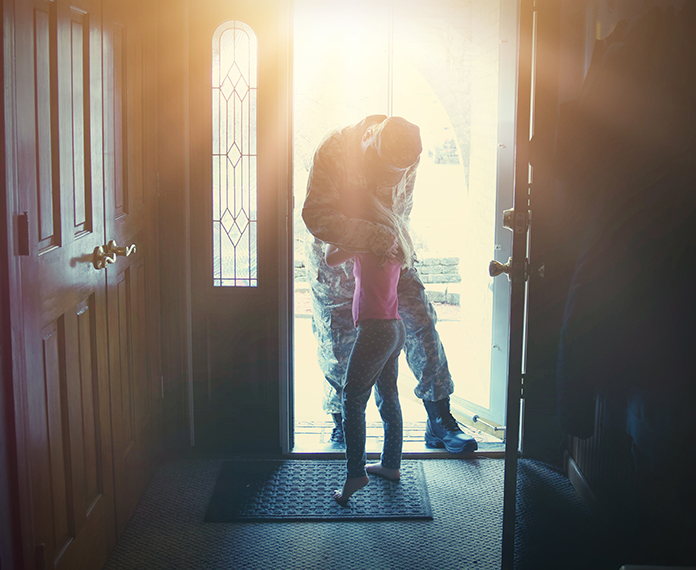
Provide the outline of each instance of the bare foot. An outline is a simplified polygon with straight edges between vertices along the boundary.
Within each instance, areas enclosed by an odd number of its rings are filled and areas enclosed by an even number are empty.
[[[347,478],[344,484],[342,491],[336,489],[333,494],[333,498],[342,506],[346,506],[349,499],[355,492],[364,487],[369,483],[369,478],[366,474],[365,476],[356,478]]]
[[[392,481],[400,481],[400,473],[399,469],[395,469],[383,467],[380,462],[379,464],[371,464],[366,466],[366,471],[370,474],[377,475],[388,479]]]

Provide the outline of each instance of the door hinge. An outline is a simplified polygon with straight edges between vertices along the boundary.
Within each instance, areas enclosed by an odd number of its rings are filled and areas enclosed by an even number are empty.
[[[472,422],[476,423],[479,422],[495,432],[502,431],[506,431],[506,426],[497,426],[489,423],[482,419],[476,414],[472,416]]]
[[[521,374],[520,379],[520,400],[524,400],[525,396],[524,395],[524,386],[526,375],[527,374]]]
[[[29,246],[29,229],[28,214],[26,211],[17,216],[17,252],[19,256],[26,256],[30,255]]]

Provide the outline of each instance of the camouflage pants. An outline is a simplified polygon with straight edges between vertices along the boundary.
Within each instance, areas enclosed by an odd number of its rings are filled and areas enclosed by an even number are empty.
[[[399,310],[406,332],[405,351],[407,362],[418,383],[414,391],[415,395],[422,400],[435,401],[448,397],[455,390],[448,367],[445,351],[435,327],[437,318],[434,308],[426,296],[424,287],[414,268],[401,275],[398,287]],[[340,293],[337,289],[328,289],[320,283],[312,282],[311,287],[313,310],[312,327],[318,343],[318,361],[325,378],[323,401],[323,408],[328,413],[341,413],[343,388],[350,354],[356,339],[356,330],[352,316],[352,294],[346,295],[345,286]]]

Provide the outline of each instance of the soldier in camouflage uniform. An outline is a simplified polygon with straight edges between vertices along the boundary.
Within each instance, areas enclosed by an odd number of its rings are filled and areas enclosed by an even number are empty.
[[[332,414],[336,424],[331,441],[343,443],[342,394],[348,361],[356,336],[352,313],[354,282],[352,260],[336,267],[329,267],[324,260],[324,243],[330,243],[348,252],[372,251],[381,256],[394,244],[395,237],[391,230],[382,224],[367,221],[360,215],[364,203],[361,197],[371,193],[398,215],[408,219],[412,206],[416,172],[422,148],[418,127],[399,117],[371,115],[354,125],[330,132],[315,151],[302,216],[314,239],[310,240],[307,266],[313,306],[313,330],[317,338],[319,363],[326,380],[323,404],[325,412]],[[406,329],[405,351],[408,364],[418,382],[415,393],[424,403],[428,417],[425,437],[427,446],[444,448],[453,453],[477,450],[476,440],[462,432],[450,411],[449,398],[454,389],[444,350],[435,327],[436,314],[416,270],[412,268],[402,273],[398,286],[399,312]]]

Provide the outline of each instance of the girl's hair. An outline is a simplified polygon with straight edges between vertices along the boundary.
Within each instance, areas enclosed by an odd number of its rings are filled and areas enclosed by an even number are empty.
[[[369,209],[371,212],[370,221],[376,222],[385,225],[393,231],[397,239],[398,250],[396,256],[396,260],[400,263],[401,267],[406,269],[411,268],[415,256],[413,244],[408,231],[407,222],[403,217],[398,215],[388,208],[374,195],[370,195]],[[386,255],[381,258],[382,266],[389,259]]]

